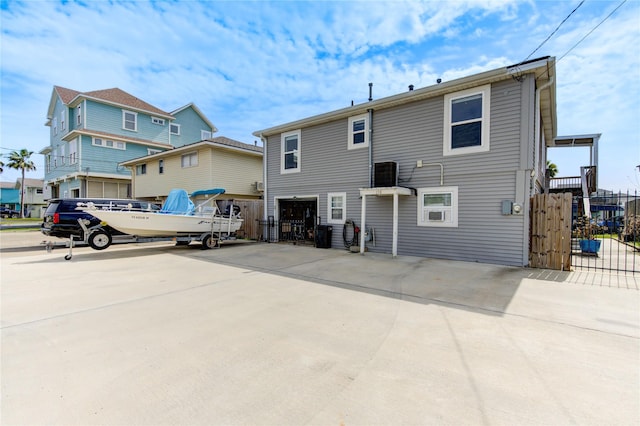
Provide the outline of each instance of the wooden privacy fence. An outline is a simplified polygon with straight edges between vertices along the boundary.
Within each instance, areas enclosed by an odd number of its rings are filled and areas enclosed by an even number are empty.
[[[242,226],[237,233],[239,238],[245,238],[255,240],[260,240],[262,233],[262,226],[259,224],[263,217],[263,200],[233,199],[235,200],[222,200],[217,203],[222,212],[224,212],[227,205],[232,203],[235,205],[240,207],[244,221]]]
[[[569,271],[571,263],[571,234],[572,212],[572,193],[559,193],[557,194],[538,194],[532,197],[531,204],[530,219],[531,217],[529,267]]]

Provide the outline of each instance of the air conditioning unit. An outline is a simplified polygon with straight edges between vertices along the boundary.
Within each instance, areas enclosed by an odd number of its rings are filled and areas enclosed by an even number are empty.
[[[429,211],[428,214],[428,220],[431,222],[437,221],[442,222],[445,220],[445,216],[443,211]]]
[[[399,167],[397,162],[381,162],[377,163],[374,163],[374,180],[373,187],[391,187],[398,186],[398,181]]]
[[[264,192],[264,183],[260,181],[256,181],[255,183],[256,187],[256,190],[259,192]]]

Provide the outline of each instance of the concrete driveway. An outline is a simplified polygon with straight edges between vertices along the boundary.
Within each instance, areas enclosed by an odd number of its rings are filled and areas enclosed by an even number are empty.
[[[560,424],[627,425],[640,423],[640,296],[638,278],[591,274],[564,273],[408,257],[350,253],[344,250],[261,243],[229,245],[203,252],[195,246],[175,247],[168,243],[115,246],[101,252],[78,247],[70,261],[64,260],[64,248],[46,253],[42,246],[12,243],[1,234],[2,424],[181,424],[330,425],[415,424]]]

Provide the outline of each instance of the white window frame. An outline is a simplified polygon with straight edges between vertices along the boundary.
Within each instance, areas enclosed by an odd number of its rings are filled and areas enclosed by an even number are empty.
[[[60,123],[60,127],[62,131],[66,131],[65,122],[66,115],[64,109],[62,112],[61,110]]]
[[[121,141],[116,141],[93,137],[92,140],[92,145],[101,147],[106,148],[124,150],[126,150],[126,143]]]
[[[170,133],[173,135],[180,135],[181,133],[181,125],[179,124],[174,123],[170,123]],[[173,128],[176,128],[176,131],[174,132]]]
[[[151,121],[153,124],[160,125],[164,126],[165,124],[165,120],[161,118],[151,116]]]
[[[198,153],[199,152],[196,151],[188,153],[182,155],[181,158],[181,167],[184,168],[197,167],[198,165]],[[187,160],[189,161],[184,161]]]
[[[296,130],[292,131],[281,134],[281,174],[296,173],[300,172],[301,168],[301,128]],[[285,168],[285,159],[287,154],[297,154],[297,161],[296,168],[291,168],[289,169]],[[297,136],[297,149],[293,151],[285,151],[286,141],[289,136]]]
[[[145,175],[147,172],[147,164],[145,163],[141,164],[136,165],[136,175]]]
[[[327,223],[332,224],[344,224],[346,220],[347,214],[347,192],[338,192],[334,193],[327,193]],[[341,210],[341,218],[337,219],[333,218],[333,213],[334,208],[336,210]],[[342,205],[338,207],[334,207],[333,203],[334,199],[340,199],[342,204]]]
[[[201,130],[201,140],[204,140],[211,139],[212,135],[212,132],[207,130]]]
[[[53,129],[53,134],[54,136],[58,134],[58,124],[57,117],[53,117],[52,127]]]
[[[444,96],[444,122],[443,155],[445,156],[471,154],[482,152],[488,152],[490,149],[490,102],[491,84],[485,85],[453,93],[448,94]],[[454,123],[451,122],[452,116],[452,108],[453,102],[460,99],[478,95],[482,95],[482,117],[470,120],[458,122],[457,124],[466,124],[481,121],[481,144],[476,146],[452,148],[452,128]]]
[[[122,128],[125,130],[137,132],[137,112],[130,111],[126,110],[122,110]],[[127,120],[127,114],[129,114],[133,115],[133,120]],[[129,123],[133,123],[133,129],[127,127],[128,122]]]
[[[356,149],[365,148],[369,146],[369,123],[368,114],[363,114],[357,116],[349,117],[348,122],[348,150]],[[353,128],[354,122],[364,121],[364,142],[356,144],[354,142],[354,135],[361,132],[354,132]]]
[[[78,145],[78,140],[77,138],[70,141],[69,142],[69,164],[76,164],[78,161],[77,149]]]
[[[158,162],[158,173],[160,174],[164,174],[164,159],[159,159]]]
[[[78,105],[76,108],[76,125],[81,125],[83,120],[82,119],[82,105]]]
[[[60,163],[61,165],[65,165],[66,163],[66,143],[62,142],[59,147],[60,149]]]
[[[417,216],[417,226],[430,227],[458,227],[458,211],[459,207],[458,200],[458,186],[450,186],[448,187],[440,187],[418,188]],[[451,206],[424,206],[424,195],[434,195],[436,194],[450,194]],[[440,212],[444,214],[443,220],[429,220],[429,212]]]
[[[162,151],[162,150],[150,148],[147,148],[147,155],[151,155],[156,154],[164,151]]]

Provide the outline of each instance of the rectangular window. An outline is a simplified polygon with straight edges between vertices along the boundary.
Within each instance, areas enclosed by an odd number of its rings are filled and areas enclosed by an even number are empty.
[[[346,217],[346,193],[329,193],[327,196],[327,207],[328,205],[327,216],[328,218],[327,223],[334,224],[344,224]]]
[[[78,162],[77,147],[78,140],[76,139],[75,139],[69,142],[69,164],[75,164]]]
[[[159,159],[158,164],[158,170],[159,174],[163,174],[164,172],[164,161],[163,159]]]
[[[47,154],[45,158],[45,168],[47,173],[51,172],[51,155],[49,154]]]
[[[146,164],[141,164],[136,166],[136,175],[142,175],[146,174]]]
[[[147,150],[147,155],[151,155],[156,154],[162,152],[162,150],[155,149],[149,148]]]
[[[212,136],[212,132],[210,131],[205,130],[201,130],[201,140],[206,140],[211,138]]]
[[[174,123],[170,124],[170,133],[174,135],[180,135],[181,124],[172,124]]]
[[[490,122],[489,118],[490,100],[490,85],[483,86],[445,95],[444,99],[445,105],[443,155],[452,155],[465,154],[489,151],[489,138]]]
[[[80,104],[76,109],[76,123],[78,126],[82,124],[82,108]]]
[[[54,136],[57,135],[58,131],[58,126],[57,117],[53,117],[52,127]]]
[[[164,126],[165,122],[165,120],[160,118],[155,117],[151,117],[151,121],[153,124],[160,125]]]
[[[298,172],[300,171],[301,139],[301,130],[298,130],[281,134],[281,173],[287,173]]]
[[[64,142],[59,146],[60,150],[60,163],[61,165],[65,165],[67,161],[66,160],[66,145]]]
[[[194,153],[190,153],[182,155],[181,160],[181,164],[182,168],[185,168],[198,166],[198,153],[196,152],[192,152]]]
[[[126,143],[124,142],[118,141],[106,140],[99,138],[93,138],[92,145],[97,146],[122,150],[126,150]]]
[[[60,124],[60,126],[62,131],[66,130],[65,123],[65,111],[61,111]]]
[[[137,113],[124,110],[122,111],[123,125],[123,129],[129,130],[132,131],[137,131]]]
[[[367,114],[363,114],[355,117],[350,117],[348,121],[349,125],[349,135],[348,148],[349,150],[354,149],[361,148],[370,146],[369,145],[368,118]]]
[[[424,188],[418,189],[418,201],[417,226],[442,227],[458,227],[458,187],[436,187],[434,188]]]

